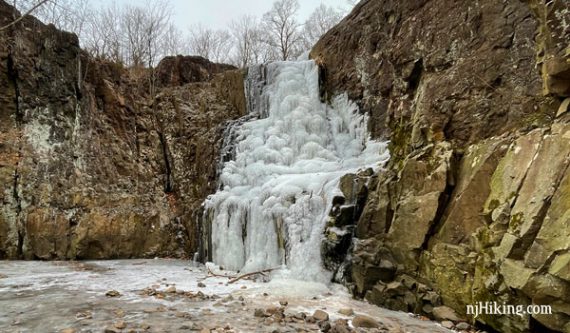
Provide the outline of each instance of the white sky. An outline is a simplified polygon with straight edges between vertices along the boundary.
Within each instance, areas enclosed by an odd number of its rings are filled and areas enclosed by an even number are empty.
[[[206,27],[217,29],[218,28],[226,28],[230,21],[246,14],[260,17],[271,8],[273,0],[169,0],[174,10],[174,15],[173,20],[179,29],[186,31],[189,26],[196,24],[202,24]],[[299,20],[304,21],[318,5],[322,3],[346,11],[351,7],[346,0],[298,0],[300,5],[299,16]],[[100,4],[105,6],[114,2],[119,6],[124,3],[128,3],[136,5],[144,5],[147,0],[91,0],[94,7]]]

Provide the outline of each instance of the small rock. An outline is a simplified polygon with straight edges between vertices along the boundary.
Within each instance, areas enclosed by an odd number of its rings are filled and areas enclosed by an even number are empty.
[[[445,328],[449,329],[453,329],[454,327],[454,326],[453,322],[449,321],[445,321],[441,322],[441,325]]]
[[[195,323],[192,323],[190,329],[193,331],[199,331],[203,328]]]
[[[267,316],[264,310],[257,308],[259,309],[255,309],[254,313],[254,317],[265,317]]]
[[[114,328],[112,328],[108,327],[104,329],[104,333],[119,333],[119,331]]]
[[[280,305],[283,306],[287,306],[288,304],[288,302],[284,300],[279,301]]]
[[[347,320],[343,319],[337,319],[333,324],[331,328],[330,333],[353,333],[354,331],[349,327],[348,322]]]
[[[456,329],[462,331],[466,331],[470,329],[471,327],[472,326],[465,322],[461,322],[456,325],[455,326]]]
[[[87,311],[83,311],[85,312],[80,312],[76,313],[76,319],[81,320],[87,319],[91,319],[92,317],[92,316],[91,312]]]
[[[60,333],[76,333],[76,329],[72,328],[66,328],[62,330],[61,329]]]
[[[293,318],[300,320],[305,320],[306,316],[307,317],[306,313],[302,312],[300,312],[298,313],[294,315],[293,314]]]
[[[437,306],[439,307],[434,307],[432,313],[435,319],[439,321],[450,321],[457,322],[461,320],[461,319],[454,310],[449,307],[445,306]]]
[[[141,329],[148,330],[150,329],[150,325],[149,325],[145,323],[141,323],[139,326]]]
[[[201,288],[205,288],[206,286],[204,283],[200,282],[196,285]]]
[[[211,331],[211,330],[207,328],[203,328],[200,332],[201,333],[210,333]]]
[[[167,293],[176,293],[177,290],[176,287],[172,286],[168,288],[164,291]]]
[[[354,327],[367,328],[376,328],[380,327],[380,323],[373,318],[368,316],[362,315],[356,315],[352,320],[352,324]]]
[[[276,307],[270,307],[265,310],[265,311],[269,316],[275,315],[275,314],[284,312],[284,308]]]
[[[318,321],[325,321],[329,320],[329,315],[327,312],[320,310],[316,310],[313,315],[313,318]]]
[[[112,312],[114,313],[116,317],[121,318],[123,318],[125,315],[125,311],[122,309],[117,309]]]
[[[176,312],[175,315],[175,317],[179,318],[183,318],[190,319],[192,318],[191,314],[187,312]]]
[[[115,329],[116,328],[119,329],[123,330],[122,329],[126,328],[126,323],[123,321],[119,321],[114,324]]]
[[[247,286],[243,285],[242,284],[241,289],[247,289]]]
[[[111,291],[107,291],[105,295],[108,297],[119,297],[121,296],[120,292],[119,292],[115,290],[109,290]]]
[[[338,311],[339,314],[346,316],[350,316],[354,315],[354,310],[351,308],[343,308]]]
[[[325,321],[320,321],[319,320],[318,325],[321,331],[325,333],[330,331],[331,329],[331,325],[329,321],[327,320]]]

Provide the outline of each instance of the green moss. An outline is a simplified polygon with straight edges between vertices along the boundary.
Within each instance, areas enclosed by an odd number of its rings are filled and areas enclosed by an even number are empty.
[[[403,117],[402,119],[391,126],[391,135],[390,142],[388,146],[391,155],[391,159],[390,163],[399,171],[402,170],[405,164],[405,160],[410,151],[411,133],[411,129],[407,126],[408,122],[407,123]]]
[[[509,223],[509,230],[512,231],[517,231],[523,222],[524,218],[524,215],[522,211],[511,216],[511,219]]]

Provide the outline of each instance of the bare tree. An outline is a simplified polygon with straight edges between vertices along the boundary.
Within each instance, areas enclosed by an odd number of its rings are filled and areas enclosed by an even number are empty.
[[[14,20],[8,24],[4,26],[0,27],[0,31],[7,29],[12,26],[16,24],[20,21],[25,17],[33,13],[43,6],[47,4],[50,0],[13,0],[13,6],[20,11],[24,12],[20,17],[14,17]]]
[[[206,28],[201,24],[192,25],[189,29],[189,52],[194,55],[197,55],[209,59],[211,58],[212,49],[217,41],[215,39],[215,34],[214,30]]]
[[[303,28],[302,35],[303,48],[306,50],[310,49],[320,38],[323,35],[338,23],[342,18],[342,14],[332,7],[321,3],[313,12],[306,21]]]
[[[212,50],[211,55],[211,59],[216,62],[221,63],[229,63],[231,59],[230,56],[232,50],[234,46],[233,43],[232,36],[229,31],[224,29],[220,29],[215,31],[215,40],[216,42]]]
[[[270,39],[270,35],[267,31],[263,29],[263,26],[257,26],[254,31],[252,43],[252,64],[259,64],[280,59],[280,55],[277,49],[273,47],[269,47],[266,41]]]
[[[147,62],[147,34],[145,25],[147,24],[147,14],[143,8],[130,5],[126,5],[122,16],[121,23],[124,32],[122,32],[127,56],[128,63],[134,67],[144,67]]]
[[[268,45],[277,49],[280,56],[281,60],[288,60],[298,55],[301,38],[300,30],[301,26],[297,21],[295,17],[299,9],[299,4],[297,0],[279,0],[273,3],[272,9],[263,16],[263,22],[264,28],[268,35],[266,41]]]
[[[207,28],[200,24],[190,27],[189,44],[189,50],[190,54],[198,55],[215,62],[229,62],[229,54],[232,48],[231,34],[226,30],[215,30]]]
[[[230,31],[234,39],[235,47],[233,58],[233,63],[238,66],[244,68],[252,64],[254,60],[254,49],[258,36],[257,37],[258,29],[257,31],[258,20],[253,16],[249,15],[245,15],[240,18],[231,22],[230,25]]]
[[[44,6],[40,7],[35,14],[40,19],[45,22],[54,24],[58,29],[73,32],[80,36],[88,19],[91,14],[92,10],[89,5],[88,0],[60,0],[54,1],[52,0],[47,2]]]
[[[123,9],[121,23],[123,31],[122,32],[128,63],[134,67],[154,66],[161,53],[161,44],[170,24],[171,12],[171,8],[166,1],[148,1],[145,7],[139,7],[130,5],[126,5]]]
[[[164,56],[169,55],[177,55],[183,53],[183,45],[184,43],[182,33],[174,24],[169,24],[168,28],[165,31],[163,39],[162,51]]]
[[[120,9],[113,3],[107,7],[98,11],[94,11],[85,25],[85,29],[80,38],[84,48],[94,56],[119,63],[125,62],[125,56],[123,40],[122,14]]]

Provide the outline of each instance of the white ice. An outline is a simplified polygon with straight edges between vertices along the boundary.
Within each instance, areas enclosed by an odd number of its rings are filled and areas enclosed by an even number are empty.
[[[389,157],[385,142],[371,140],[367,132],[367,117],[359,113],[356,105],[343,96],[337,96],[329,106],[319,101],[318,66],[311,60],[305,61],[269,63],[266,68],[258,67],[249,70],[259,81],[265,76],[266,84],[260,92],[249,92],[251,112],[256,112],[264,117],[243,123],[234,129],[234,159],[225,163],[220,176],[221,189],[205,201],[205,208],[213,212],[212,227],[212,254],[214,262],[229,269],[247,271],[279,267],[280,277],[314,281],[330,281],[331,273],[322,268],[320,252],[323,230],[333,197],[339,193],[338,184],[341,176],[368,167],[378,169]],[[262,81],[255,85],[259,89]]]

